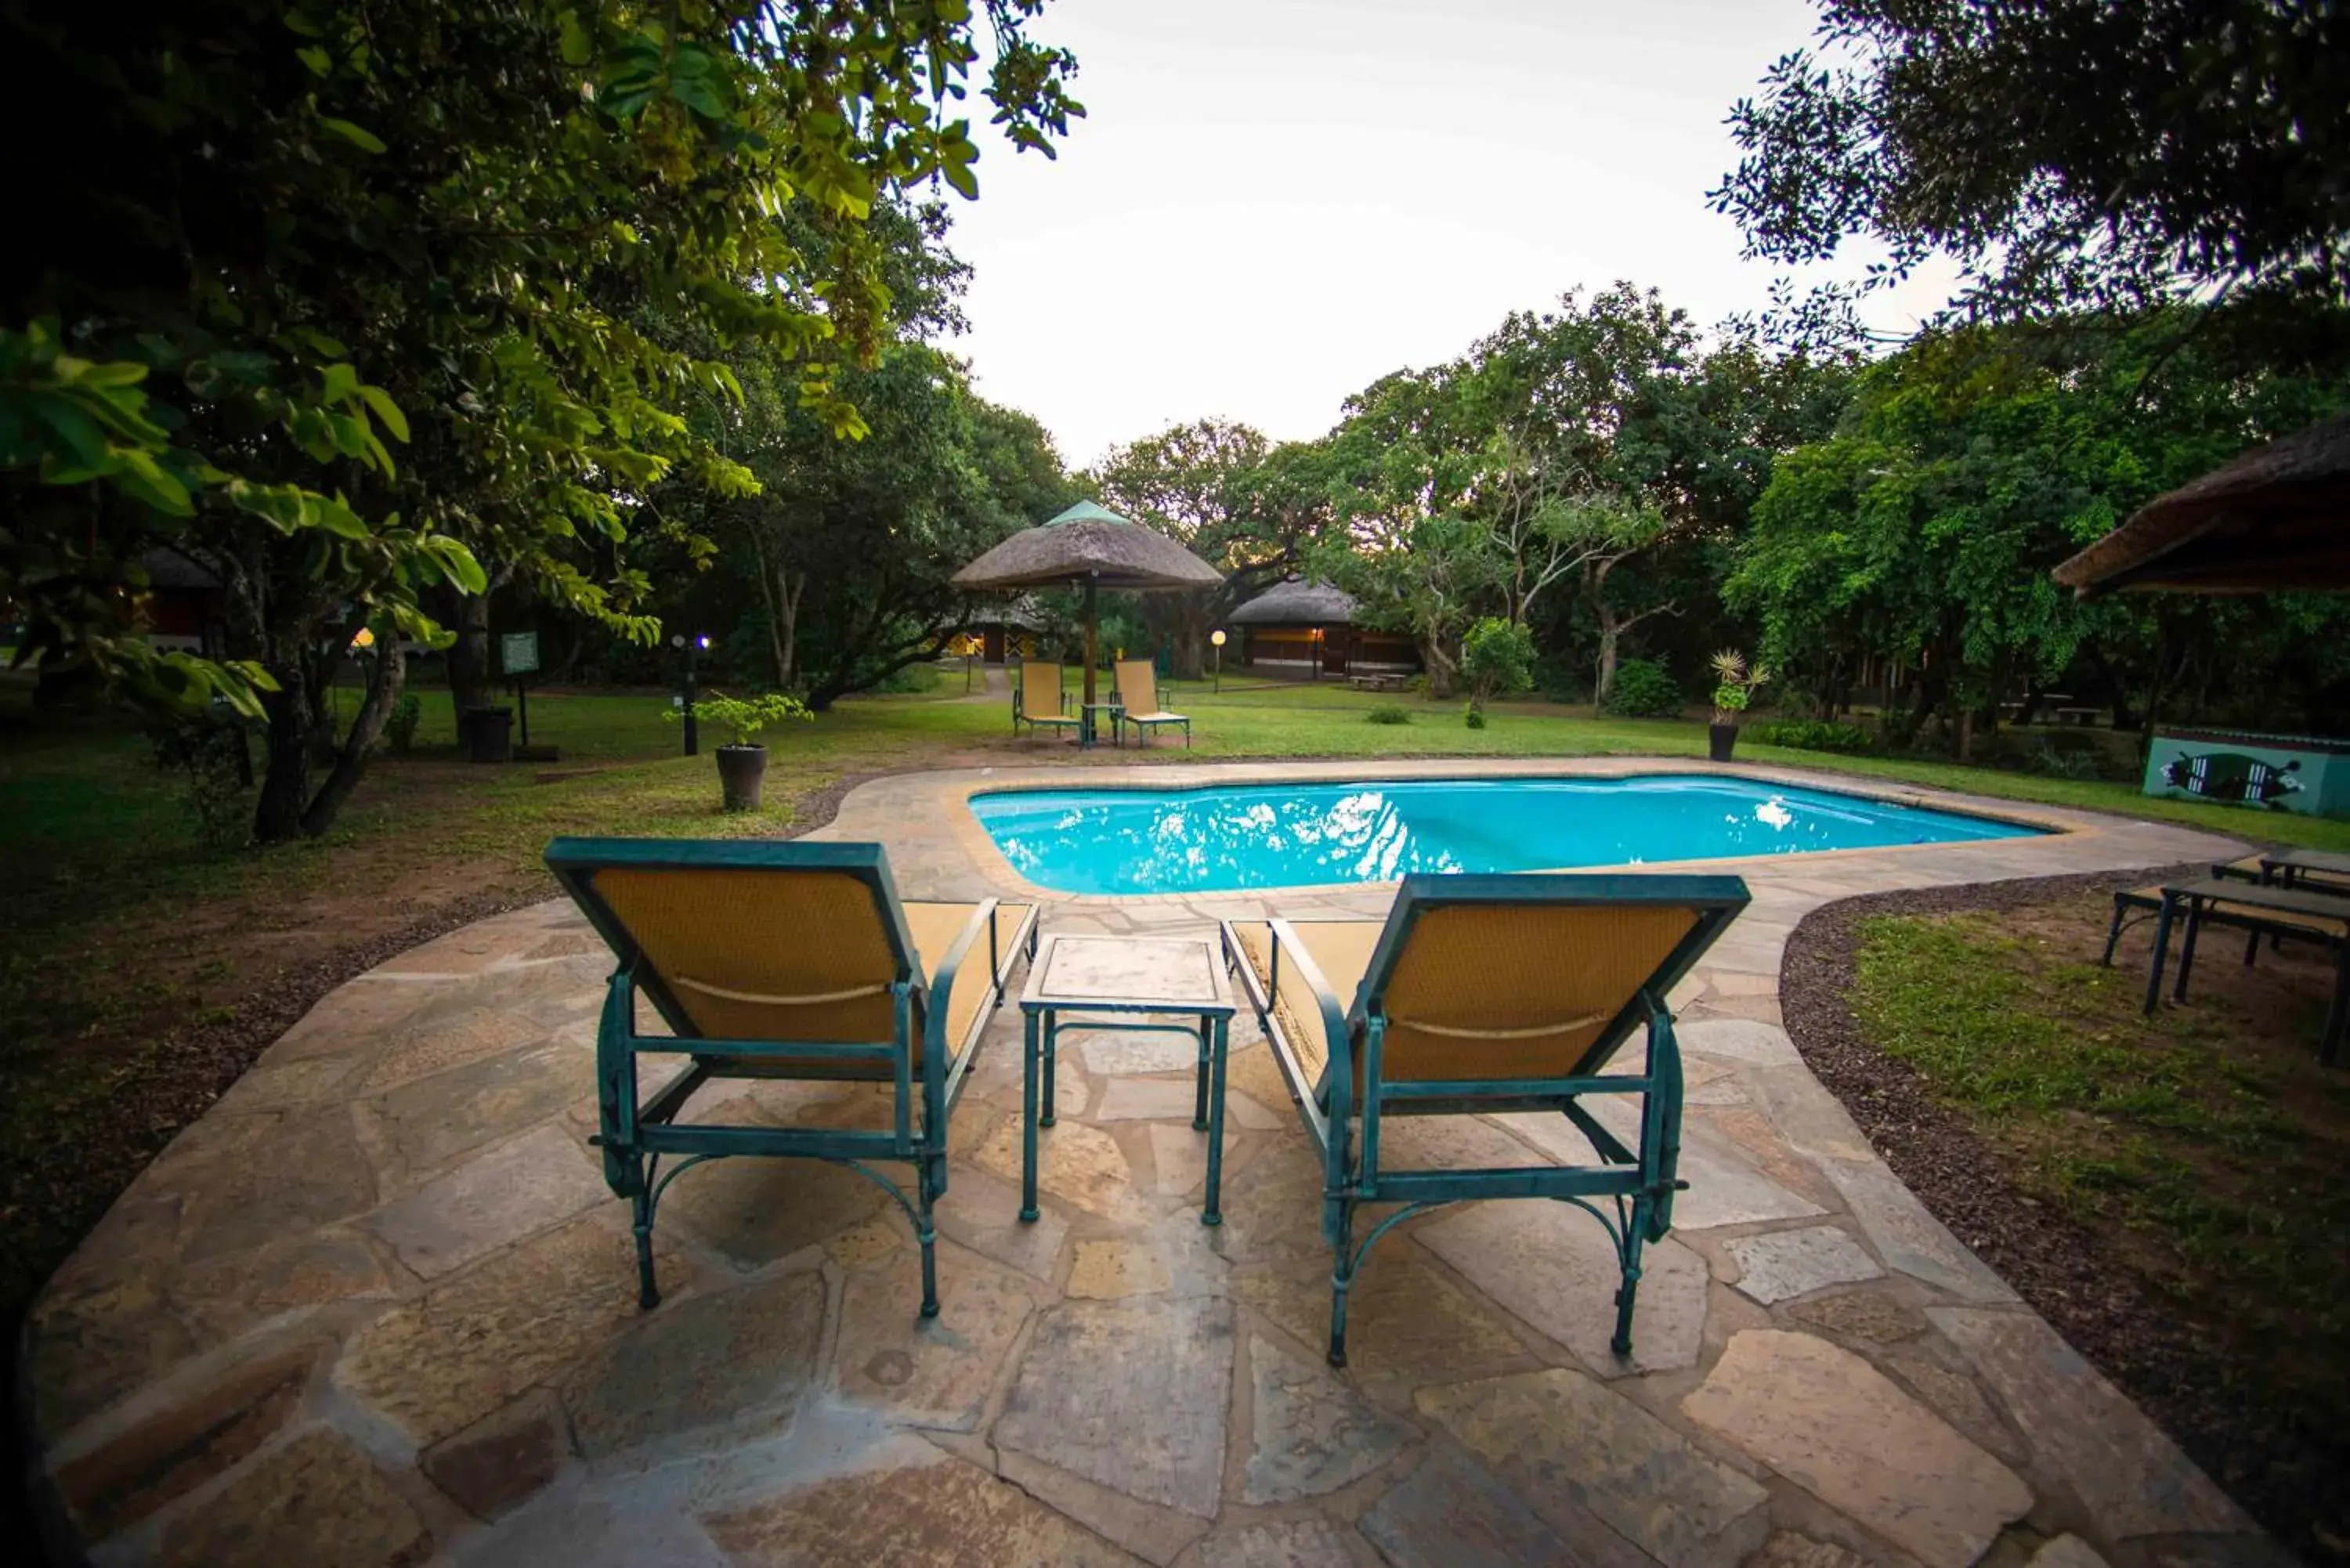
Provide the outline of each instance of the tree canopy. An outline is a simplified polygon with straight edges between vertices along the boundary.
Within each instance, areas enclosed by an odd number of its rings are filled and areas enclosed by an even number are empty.
[[[2012,319],[2064,311],[2142,313],[2186,297],[2248,296],[2278,347],[2306,354],[2318,345],[2293,341],[2296,305],[2339,303],[2350,289],[2350,25],[2337,6],[2235,0],[1821,0],[1817,44],[1783,56],[1729,119],[1742,159],[1711,195],[1745,231],[1748,254],[1792,265],[1827,260],[1864,235],[1885,253],[1856,285],[1828,288],[1782,315],[1792,328],[1849,327],[1856,297],[1907,277],[1937,254],[1954,257],[1966,273],[1960,308],[1978,319]]]
[[[841,437],[868,428],[839,381],[880,353],[895,309],[876,211],[922,181],[975,196],[977,147],[960,105],[976,84],[1014,146],[1045,150],[1081,109],[1065,89],[1075,61],[1025,34],[1042,0],[869,8],[795,0],[703,0],[654,13],[614,0],[396,0],[367,6],[135,3],[122,7],[0,7],[0,36],[16,70],[79,97],[77,134],[51,135],[31,94],[9,99],[0,155],[16,206],[46,237],[0,257],[1,318],[33,324],[0,344],[0,461],[7,470],[0,589],[28,619],[24,652],[58,670],[82,663],[151,696],[195,703],[213,692],[267,710],[272,742],[256,831],[265,840],[328,822],[400,682],[399,636],[380,638],[380,678],[321,792],[307,793],[307,741],[322,711],[318,663],[367,623],[437,639],[422,595],[442,584],[476,594],[494,570],[629,637],[650,638],[649,580],[629,563],[633,541],[663,525],[641,498],[664,483],[740,499],[758,483],[686,418],[697,398],[736,395],[738,378],[706,345],[755,342],[791,368],[791,398]],[[189,553],[224,578],[232,606],[224,665],[155,662],[124,609],[157,545]]]

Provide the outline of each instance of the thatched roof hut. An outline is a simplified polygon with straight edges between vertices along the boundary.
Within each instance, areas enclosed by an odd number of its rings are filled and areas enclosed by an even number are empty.
[[[2254,593],[2291,589],[2350,589],[2350,416],[2342,416],[2260,447],[2149,503],[2112,532],[2054,569],[2055,580],[2083,594],[2162,589],[2200,593]]]
[[[1273,586],[1227,616],[1227,624],[1241,626],[1351,626],[1358,606],[1353,597],[1327,582],[1312,582],[1293,578]]]

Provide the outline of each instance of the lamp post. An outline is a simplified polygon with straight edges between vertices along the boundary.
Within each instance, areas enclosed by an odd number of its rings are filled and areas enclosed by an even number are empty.
[[[709,647],[710,639],[706,634],[689,638],[683,634],[674,634],[671,639],[672,647],[683,650],[682,702],[683,754],[689,756],[698,755],[698,735],[695,706],[697,699],[696,680],[696,659],[698,653]]]
[[[1214,690],[1219,695],[1221,691],[1221,651],[1227,639],[1227,633],[1219,628],[1211,631],[1210,639],[1214,649]]]

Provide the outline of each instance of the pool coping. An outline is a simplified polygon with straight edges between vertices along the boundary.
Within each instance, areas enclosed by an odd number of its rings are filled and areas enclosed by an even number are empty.
[[[1160,893],[1079,893],[1049,888],[1028,879],[1011,863],[971,807],[975,796],[1024,791],[1089,789],[1160,792],[1253,784],[1351,782],[1476,782],[1514,778],[1631,778],[1654,775],[1715,776],[1775,784],[2031,828],[2050,836],[2095,836],[2137,826],[2143,820],[2087,810],[1997,800],[1925,786],[1851,781],[1851,775],[1777,764],[1718,763],[1698,759],[1625,755],[1586,758],[1381,759],[1367,773],[1365,758],[1176,764],[1141,763],[1074,769],[1046,765],[1009,769],[950,770],[897,776],[899,785],[929,781],[951,836],[989,885],[1026,900],[1058,903],[1107,899],[1137,905],[1253,894],[1292,893],[1305,898],[1342,889],[1397,888],[1399,880],[1284,884],[1248,889],[1195,889]],[[1849,856],[1946,854],[1996,840],[1966,840],[1935,844],[1859,846],[1775,854],[1558,867],[1584,873],[1657,870],[1665,867],[1713,870],[1790,862],[1832,865]]]

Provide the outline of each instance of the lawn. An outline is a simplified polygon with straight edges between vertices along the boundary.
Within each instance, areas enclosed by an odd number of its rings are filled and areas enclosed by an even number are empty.
[[[1007,699],[965,701],[960,670],[910,693],[855,701],[771,734],[766,810],[745,817],[721,814],[711,758],[683,758],[663,693],[534,694],[529,704],[533,742],[560,747],[560,763],[484,769],[458,761],[446,694],[427,691],[413,753],[380,759],[328,836],[265,853],[208,851],[172,781],[151,767],[145,738],[120,721],[36,718],[20,691],[0,691],[0,915],[11,935],[0,962],[0,1012],[13,1025],[0,1047],[0,1303],[19,1303],[144,1158],[223,1085],[156,1099],[149,1087],[196,1072],[234,1077],[239,1022],[255,1017],[256,1000],[325,982],[350,956],[504,903],[551,893],[536,857],[549,836],[567,832],[681,836],[785,833],[804,800],[846,775],[909,767],[1075,762],[1067,749],[1011,739]],[[1496,704],[1487,729],[1466,729],[1456,703],[1228,678],[1221,693],[1205,683],[1170,684],[1167,703],[1195,717],[1193,748],[1160,742],[1147,756],[1165,764],[1243,757],[1638,754],[1695,758],[1706,745],[1701,723],[1605,718],[1540,703]],[[2350,848],[2350,825],[2141,798],[2131,786],[1752,747],[1741,756],[1956,788],[2004,798],[2130,812],[2279,841]],[[1411,719],[1401,725],[1366,722],[1372,708],[1400,703]],[[1092,754],[1091,763],[1141,760],[1132,748]],[[132,1089],[145,1096],[135,1116],[117,1114]],[[192,1059],[192,1030],[216,1042]]]
[[[1878,917],[1859,923],[1850,1006],[1865,1039],[1922,1073],[1926,1085],[1992,1148],[1997,1177],[2075,1228],[2054,1245],[2093,1253],[2092,1277],[2141,1281],[2155,1306],[2151,1326],[2124,1330],[2110,1369],[2159,1407],[2208,1466],[2288,1535],[2350,1531],[2350,1500],[2318,1478],[2346,1456],[2341,1435],[2350,1416],[2350,1075],[2318,1065],[2314,1049],[2334,979],[2331,956],[2303,946],[2241,966],[2241,939],[2227,934],[2202,946],[2189,1004],[2140,1012],[2147,940],[2143,929],[2126,937],[2116,968],[2099,966],[2107,899],[2093,890],[1992,913]],[[2183,1334],[2189,1348],[2166,1368],[2157,1345]],[[2109,1304],[2035,1302],[2058,1318],[2073,1304],[2112,1315]]]

